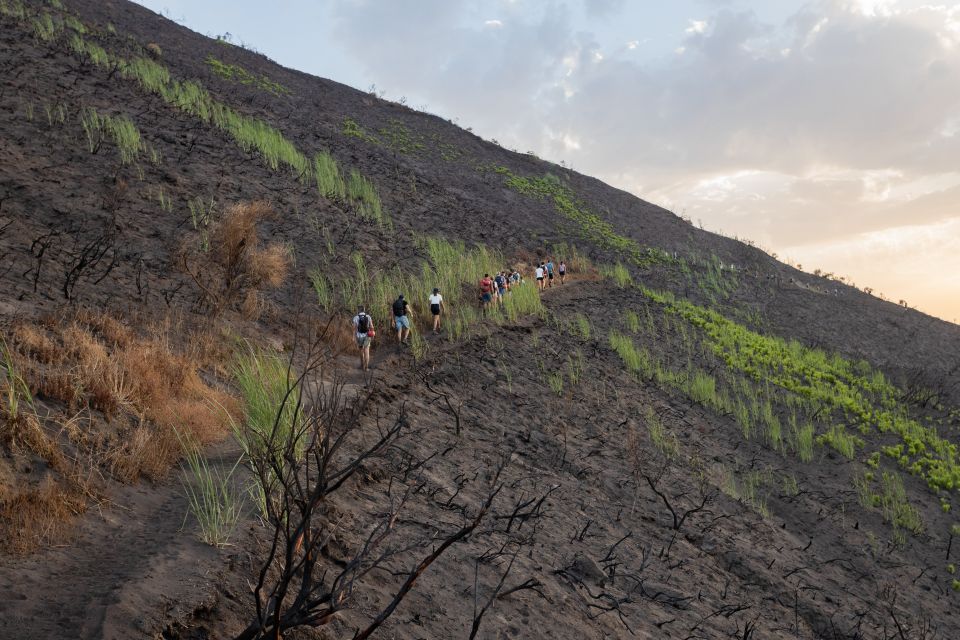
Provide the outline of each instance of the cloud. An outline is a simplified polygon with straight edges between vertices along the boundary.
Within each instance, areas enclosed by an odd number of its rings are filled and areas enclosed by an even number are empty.
[[[660,60],[637,55],[638,42],[605,42],[577,21],[578,12],[610,21],[633,10],[620,0],[481,3],[477,0],[426,0],[416,3],[359,0],[333,3],[339,37],[379,84],[452,117],[503,143],[560,161],[702,220],[707,227],[755,239],[772,248],[805,246],[827,237],[835,242],[911,223],[936,226],[954,214],[960,193],[960,179],[955,172],[960,154],[960,7],[871,0],[809,0],[784,22],[767,24],[741,2],[706,0],[699,3],[704,14],[678,30],[678,40]],[[491,5],[499,15],[496,28],[484,23]]]

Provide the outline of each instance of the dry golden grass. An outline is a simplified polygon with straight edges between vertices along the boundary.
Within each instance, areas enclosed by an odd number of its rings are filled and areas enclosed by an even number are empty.
[[[13,342],[19,346],[29,356],[43,363],[51,363],[59,358],[59,347],[39,328],[25,324],[20,324],[13,329]]]
[[[36,322],[21,321],[9,330],[8,374],[0,378],[0,390],[5,398],[21,398],[17,407],[0,404],[0,447],[8,456],[0,456],[0,551],[27,552],[69,534],[73,516],[83,511],[90,499],[98,499],[105,473],[127,484],[144,477],[159,479],[182,457],[182,441],[208,445],[229,435],[231,416],[240,414],[236,400],[204,379],[201,368],[225,370],[230,359],[230,335],[209,325],[190,329],[182,317],[166,318],[138,333],[107,313],[81,309],[62,316],[50,316]]]
[[[258,317],[264,308],[260,294],[263,288],[277,288],[284,282],[291,264],[290,252],[284,244],[274,243],[261,248],[256,226],[261,222],[275,217],[276,213],[267,202],[257,201],[236,204],[227,209],[221,220],[211,227],[209,234],[209,249],[202,250],[189,243],[184,246],[178,261],[183,269],[194,281],[200,290],[202,301],[215,317],[230,309],[237,309],[247,318]]]
[[[113,422],[114,438],[105,440],[102,456],[111,472],[123,481],[133,482],[143,475],[154,478],[162,476],[181,456],[178,434],[200,444],[209,444],[229,434],[229,415],[237,410],[233,398],[204,381],[198,371],[201,365],[192,357],[196,351],[217,352],[209,343],[217,341],[208,333],[201,333],[208,343],[200,349],[188,349],[181,354],[171,345],[168,331],[171,323],[158,323],[147,336],[138,336],[116,319],[100,312],[82,311],[59,322],[47,322],[46,326],[21,324],[14,331],[14,345],[24,363],[24,376],[31,390],[41,399],[63,403],[71,413],[87,410],[102,413],[107,422]],[[58,358],[33,359],[39,345],[54,345]],[[71,441],[82,441],[74,424],[67,435]],[[40,455],[40,441],[35,439],[35,451]]]
[[[28,552],[53,541],[62,541],[69,536],[72,526],[72,518],[86,508],[86,498],[82,492],[73,488],[67,488],[49,476],[38,487],[28,489],[0,499],[0,549],[10,552],[21,553]]]

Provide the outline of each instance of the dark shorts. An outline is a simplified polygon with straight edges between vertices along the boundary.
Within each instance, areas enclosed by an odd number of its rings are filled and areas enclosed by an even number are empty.
[[[555,273],[551,272],[548,275],[548,277],[551,281],[554,277],[554,274]]]
[[[483,293],[482,296],[482,301],[486,303],[489,303],[492,299],[491,293]]]
[[[439,304],[431,304],[430,306],[430,310],[432,314],[432,315],[436,316],[440,315],[441,311],[440,306]]]
[[[501,297],[505,295],[506,291],[506,289],[504,288],[499,288],[498,290],[499,294]]]
[[[542,281],[545,279],[542,276],[541,277],[537,277],[536,280],[538,281]]]

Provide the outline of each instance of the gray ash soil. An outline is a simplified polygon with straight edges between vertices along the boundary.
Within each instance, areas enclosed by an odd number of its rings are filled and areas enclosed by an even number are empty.
[[[372,392],[362,440],[403,408],[411,424],[405,436],[332,501],[342,526],[327,558],[334,567],[401,490],[410,492],[402,523],[408,532],[452,531],[463,522],[456,505],[477,506],[492,468],[508,457],[494,519],[432,566],[376,638],[467,638],[477,602],[483,603],[506,568],[507,557],[477,562],[492,550],[520,548],[504,586],[533,585],[496,599],[482,622],[479,638],[958,638],[960,621],[944,568],[960,554],[946,534],[952,521],[917,478],[904,479],[925,523],[925,531],[898,548],[878,511],[861,508],[851,479],[864,467],[818,446],[814,462],[804,463],[744,437],[730,416],[718,416],[677,394],[635,381],[606,342],[607,333],[642,296],[603,281],[574,279],[544,295],[551,318],[590,317],[592,340],[560,331],[555,322],[529,318],[511,326],[482,325],[478,335],[457,344],[430,335],[426,360],[418,363],[381,333],[369,380],[358,374],[352,356],[341,361],[351,392]],[[312,296],[302,277],[331,236],[339,249],[332,272],[348,274],[350,252],[364,251],[373,268],[411,267],[423,255],[412,238],[423,233],[485,243],[529,260],[555,242],[575,242],[598,263],[617,261],[616,254],[576,237],[551,205],[508,190],[499,175],[476,167],[504,165],[518,175],[560,174],[589,206],[629,238],[684,255],[713,255],[740,268],[740,282],[724,307],[761,317],[764,331],[871,362],[897,381],[935,388],[946,403],[960,405],[960,331],[958,327],[782,265],[753,247],[697,229],[665,210],[564,168],[499,148],[442,120],[334,83],[279,67],[262,56],[201,37],[134,4],[65,0],[89,24],[114,25],[113,47],[128,52],[154,41],[164,51],[160,60],[181,78],[195,78],[236,109],[272,122],[308,154],[326,148],[346,167],[356,167],[376,182],[396,228],[391,232],[360,221],[349,208],[317,197],[315,188],[237,148],[225,134],[183,114],[128,81],[75,59],[64,44],[44,45],[7,17],[0,16],[0,265],[2,325],[79,305],[109,309],[134,323],[167,313],[203,314],[191,283],[173,266],[178,250],[192,232],[188,200],[269,199],[283,215],[266,226],[268,237],[288,242],[299,258],[297,275],[270,298],[273,310],[246,330],[283,343],[293,334],[297,310]],[[74,537],[25,557],[0,557],[0,638],[228,638],[251,618],[249,590],[265,531],[253,516],[241,523],[233,546],[218,551],[197,542],[177,472],[164,481],[130,486],[108,482],[105,501],[78,519]],[[78,116],[84,106],[130,114],[163,163],[122,166],[111,147],[90,154]],[[415,556],[409,555],[358,585],[354,606],[328,628],[291,637],[347,637],[387,601]],[[225,81],[203,62],[210,55],[267,76],[292,90],[282,97]],[[401,123],[426,148],[410,152],[344,135],[345,117],[374,132]],[[703,292],[676,272],[652,268],[635,273],[644,283],[706,304]],[[578,348],[586,360],[581,381],[556,395],[546,380]],[[733,474],[763,476],[762,508],[721,490]],[[679,446],[670,460],[652,443],[643,415],[651,407]],[[446,408],[422,378],[463,402],[460,437]],[[510,521],[514,504],[545,496],[537,518]],[[63,124],[48,122],[42,106],[63,104],[69,116]],[[169,212],[157,203],[160,187],[175,203]],[[677,529],[665,499],[679,515],[694,509]],[[406,474],[410,461],[430,458],[416,474]],[[227,465],[228,445],[210,455]],[[639,472],[655,478],[659,497]]]

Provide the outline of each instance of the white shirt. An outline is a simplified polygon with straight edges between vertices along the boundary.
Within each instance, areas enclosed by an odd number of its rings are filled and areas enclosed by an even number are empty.
[[[435,304],[437,305],[441,304],[443,299],[441,294],[431,294],[429,297],[429,301],[431,305]]]
[[[540,267],[536,267],[536,277],[539,278],[543,278],[544,276],[544,269]]]

